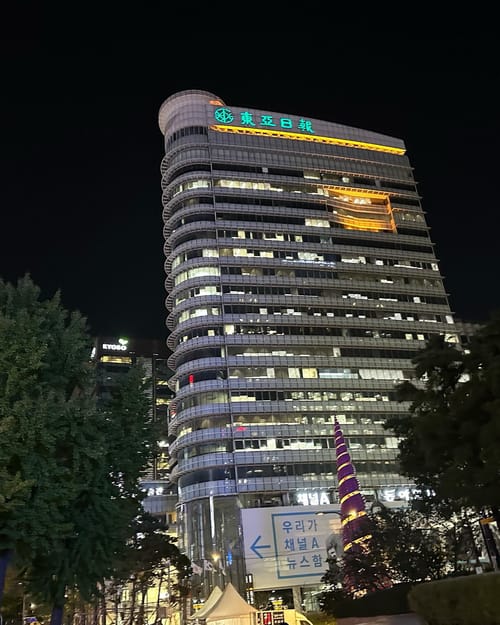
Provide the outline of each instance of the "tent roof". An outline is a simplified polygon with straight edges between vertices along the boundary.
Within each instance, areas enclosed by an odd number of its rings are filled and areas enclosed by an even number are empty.
[[[228,582],[222,594],[211,609],[207,611],[203,617],[209,622],[215,620],[219,620],[246,615],[257,612],[257,610],[243,599],[234,586]]]
[[[200,610],[195,612],[187,618],[190,620],[203,619],[207,615],[218,600],[222,595],[222,591],[219,586],[215,586],[211,593],[207,599],[203,606]]]

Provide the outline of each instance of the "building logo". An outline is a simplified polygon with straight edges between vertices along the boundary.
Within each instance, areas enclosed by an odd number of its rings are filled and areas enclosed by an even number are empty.
[[[118,343],[103,343],[102,345],[102,349],[104,350],[117,351],[127,351],[128,347],[128,339],[120,338],[119,340],[118,338]]]
[[[215,110],[214,114],[214,118],[218,121],[222,123],[232,123],[234,120],[234,116],[229,108],[219,108]]]
[[[315,132],[312,127],[312,122],[306,119],[300,118],[294,121],[290,118],[277,116],[266,114],[260,114],[249,111],[241,111],[237,120],[231,109],[224,107],[215,108],[214,117],[217,122],[224,124],[232,124],[233,122],[244,127],[274,129],[282,129],[299,131],[305,133],[314,134]]]

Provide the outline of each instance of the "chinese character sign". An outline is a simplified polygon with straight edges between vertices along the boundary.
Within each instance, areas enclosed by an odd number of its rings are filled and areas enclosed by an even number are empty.
[[[249,128],[259,129],[277,130],[293,132],[293,131],[308,134],[315,134],[311,121],[303,118],[294,119],[282,116],[278,114],[266,114],[248,111],[241,111],[235,114],[229,107],[219,107],[214,110],[214,118],[218,123],[226,125],[232,125]]]

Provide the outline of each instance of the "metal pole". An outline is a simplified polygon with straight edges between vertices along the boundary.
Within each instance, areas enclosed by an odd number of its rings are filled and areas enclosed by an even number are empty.
[[[23,589],[22,606],[22,618],[21,625],[25,625],[26,617],[26,594]]]
[[[157,358],[158,354],[153,353],[152,358],[152,421],[156,426],[157,418]],[[153,460],[153,480],[158,480],[158,453],[155,453]]]

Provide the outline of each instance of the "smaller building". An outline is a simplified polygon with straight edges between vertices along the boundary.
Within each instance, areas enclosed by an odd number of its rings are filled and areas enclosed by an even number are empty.
[[[140,339],[120,337],[99,336],[95,338],[92,358],[97,368],[97,396],[101,399],[110,398],[113,388],[134,364],[141,364],[147,377],[151,380],[150,391],[152,402],[153,420],[161,425],[162,436],[159,445],[160,452],[154,459],[141,481],[146,494],[144,505],[145,510],[156,516],[162,517],[169,527],[169,531],[176,535],[177,527],[176,518],[177,488],[169,480],[168,423],[168,410],[173,394],[167,383],[172,373],[167,364],[169,350],[162,341],[153,339]]]

